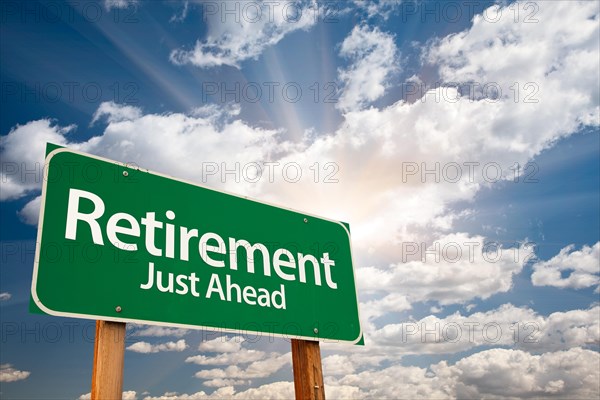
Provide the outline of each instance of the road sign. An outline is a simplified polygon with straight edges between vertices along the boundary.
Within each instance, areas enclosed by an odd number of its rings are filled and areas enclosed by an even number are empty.
[[[328,340],[360,344],[362,334],[359,320],[348,225],[335,221],[210,189],[188,182],[64,148],[55,148],[46,156],[46,176],[43,187],[32,288],[33,303],[44,313],[60,316],[221,330],[229,332],[257,333],[311,340]]]

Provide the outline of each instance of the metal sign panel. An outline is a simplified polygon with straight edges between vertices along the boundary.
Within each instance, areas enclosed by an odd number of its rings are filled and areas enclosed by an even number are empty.
[[[249,332],[305,339],[359,343],[362,335],[359,318],[348,226],[342,223],[210,189],[191,183],[64,148],[56,148],[47,154],[32,287],[32,299],[40,310],[50,315],[197,328],[205,328],[244,333]]]

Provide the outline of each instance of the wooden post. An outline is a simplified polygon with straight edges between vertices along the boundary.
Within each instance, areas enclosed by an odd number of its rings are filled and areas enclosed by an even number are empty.
[[[292,339],[291,345],[292,349],[293,370],[294,378],[295,396],[296,400],[324,400],[325,396],[319,341],[309,341]]]
[[[94,352],[94,360],[92,377],[91,400],[113,400],[122,398],[122,388],[124,361],[125,339],[125,334],[126,324],[119,322],[102,321],[98,320],[96,323],[96,332]]]

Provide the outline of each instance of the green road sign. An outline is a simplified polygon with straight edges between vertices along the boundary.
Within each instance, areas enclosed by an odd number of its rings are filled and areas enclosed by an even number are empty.
[[[260,333],[291,338],[359,343],[362,335],[359,319],[348,226],[342,223],[225,193],[116,162],[64,148],[56,148],[47,154],[32,287],[33,306],[50,315],[209,329],[246,333]]]

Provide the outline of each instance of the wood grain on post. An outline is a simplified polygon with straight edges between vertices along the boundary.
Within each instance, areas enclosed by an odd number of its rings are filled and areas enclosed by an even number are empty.
[[[94,352],[94,360],[92,377],[91,400],[110,400],[122,398],[122,388],[124,361],[125,339],[125,334],[126,324],[119,322],[102,321],[98,320],[96,323],[96,332]]]
[[[325,398],[319,341],[309,341],[292,339],[291,345],[292,349],[293,369],[294,378],[295,396],[297,400],[324,400]]]

